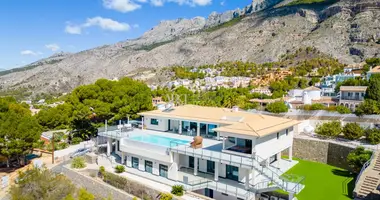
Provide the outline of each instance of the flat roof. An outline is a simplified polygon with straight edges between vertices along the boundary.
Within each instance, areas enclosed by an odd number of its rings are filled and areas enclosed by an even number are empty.
[[[244,111],[235,111],[231,109],[214,107],[208,107],[192,105],[185,105],[181,106],[177,106],[166,110],[156,110],[139,113],[139,115],[148,116],[164,117],[171,119],[178,119],[194,121],[221,124],[225,125],[216,128],[213,130],[220,132],[224,132],[260,137],[275,133],[298,124],[299,122],[295,120],[271,116],[252,113]]]
[[[340,89],[340,91],[346,91],[361,92],[365,92],[367,90],[367,86],[341,86]]]

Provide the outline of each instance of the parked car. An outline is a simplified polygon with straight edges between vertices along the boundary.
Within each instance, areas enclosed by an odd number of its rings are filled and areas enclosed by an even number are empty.
[[[70,153],[70,158],[72,158],[85,155],[86,153],[90,152],[90,149],[88,148],[81,148],[77,150],[71,154]]]

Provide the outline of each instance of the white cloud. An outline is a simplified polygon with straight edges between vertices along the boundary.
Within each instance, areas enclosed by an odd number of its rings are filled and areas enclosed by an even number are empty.
[[[65,30],[66,33],[71,34],[76,34],[78,35],[82,33],[82,28],[80,26],[72,25],[66,25]]]
[[[180,5],[187,4],[185,5],[196,6],[204,6],[208,5],[212,3],[212,0],[168,0],[166,1],[171,2],[178,3]]]
[[[34,56],[41,55],[44,53],[40,52],[35,52],[31,50],[24,50],[19,53],[22,55],[27,55]]]
[[[141,5],[137,3],[133,0],[103,0],[103,5],[105,8],[114,10],[125,13],[128,12],[134,11],[135,10],[141,8]],[[146,3],[147,0],[139,0],[136,2],[142,3]]]
[[[154,6],[159,7],[164,5],[164,1],[162,0],[151,0],[151,4]]]
[[[78,25],[74,25],[70,24],[66,25],[65,32],[71,34],[81,34],[83,30],[83,29],[96,26],[99,27],[104,30],[115,31],[127,31],[131,29],[131,26],[127,23],[119,22],[108,18],[104,18],[99,16],[91,18],[88,18],[85,23]],[[136,29],[137,24],[136,24],[132,26]]]
[[[89,18],[83,26],[84,27],[98,26],[103,29],[105,30],[116,31],[127,31],[131,29],[130,25],[126,23],[122,23],[117,21],[111,20],[113,19],[99,17],[95,17],[93,18]]]
[[[221,1],[220,4],[222,6],[226,5],[225,4],[225,1]]]
[[[212,0],[103,0],[103,5],[105,8],[114,10],[125,13],[127,12],[131,12],[141,8],[142,4],[150,2],[151,5],[157,7],[164,6],[165,3],[169,2],[176,3],[180,5],[199,6],[204,6],[208,5],[212,3]]]
[[[44,46],[52,51],[56,51],[60,49],[60,46],[54,43],[52,44],[48,44]]]

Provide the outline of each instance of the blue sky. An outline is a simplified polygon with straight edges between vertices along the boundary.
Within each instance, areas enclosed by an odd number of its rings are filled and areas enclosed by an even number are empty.
[[[138,37],[151,28],[156,25],[162,20],[168,20],[180,18],[191,18],[197,16],[207,17],[213,11],[221,12],[239,7],[241,8],[249,4],[251,0],[2,0],[0,8],[0,23],[3,27],[0,32],[0,69],[8,69],[21,66],[53,54],[60,51],[71,52],[75,52],[103,45]]]

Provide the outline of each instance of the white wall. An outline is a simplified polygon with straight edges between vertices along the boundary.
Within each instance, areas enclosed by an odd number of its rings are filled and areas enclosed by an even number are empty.
[[[222,200],[237,200],[237,197],[230,195],[227,196],[217,191],[213,190],[213,199]],[[205,195],[205,189],[199,189],[201,190],[196,190],[192,192],[202,195]]]
[[[321,98],[321,91],[313,90],[309,91],[306,91],[308,95],[310,98],[310,99],[315,100],[320,100]]]
[[[292,146],[293,140],[293,131],[289,131],[288,135],[285,134],[285,130],[284,130],[280,132],[280,136],[278,140],[277,138],[277,134],[276,133],[268,135],[264,137],[258,138],[256,140],[256,144],[255,148],[257,155],[264,159],[266,159],[278,153],[279,152],[284,150]]]
[[[153,162],[153,166],[152,173],[156,175],[159,175],[159,165],[162,164],[168,166],[168,178],[170,179],[177,180],[178,173],[177,172],[178,169],[176,164],[172,163],[169,163],[156,160],[142,157],[138,155],[133,154],[125,153],[127,164],[128,167],[132,167],[132,161],[131,163],[132,157],[140,158],[139,159],[139,167],[138,169],[142,171],[145,171],[145,160],[147,160]]]
[[[168,119],[156,117],[144,116],[144,124],[146,127],[146,129],[160,131],[168,131],[169,127],[168,126]],[[158,125],[152,125],[151,123],[151,119],[157,119],[158,121]]]

